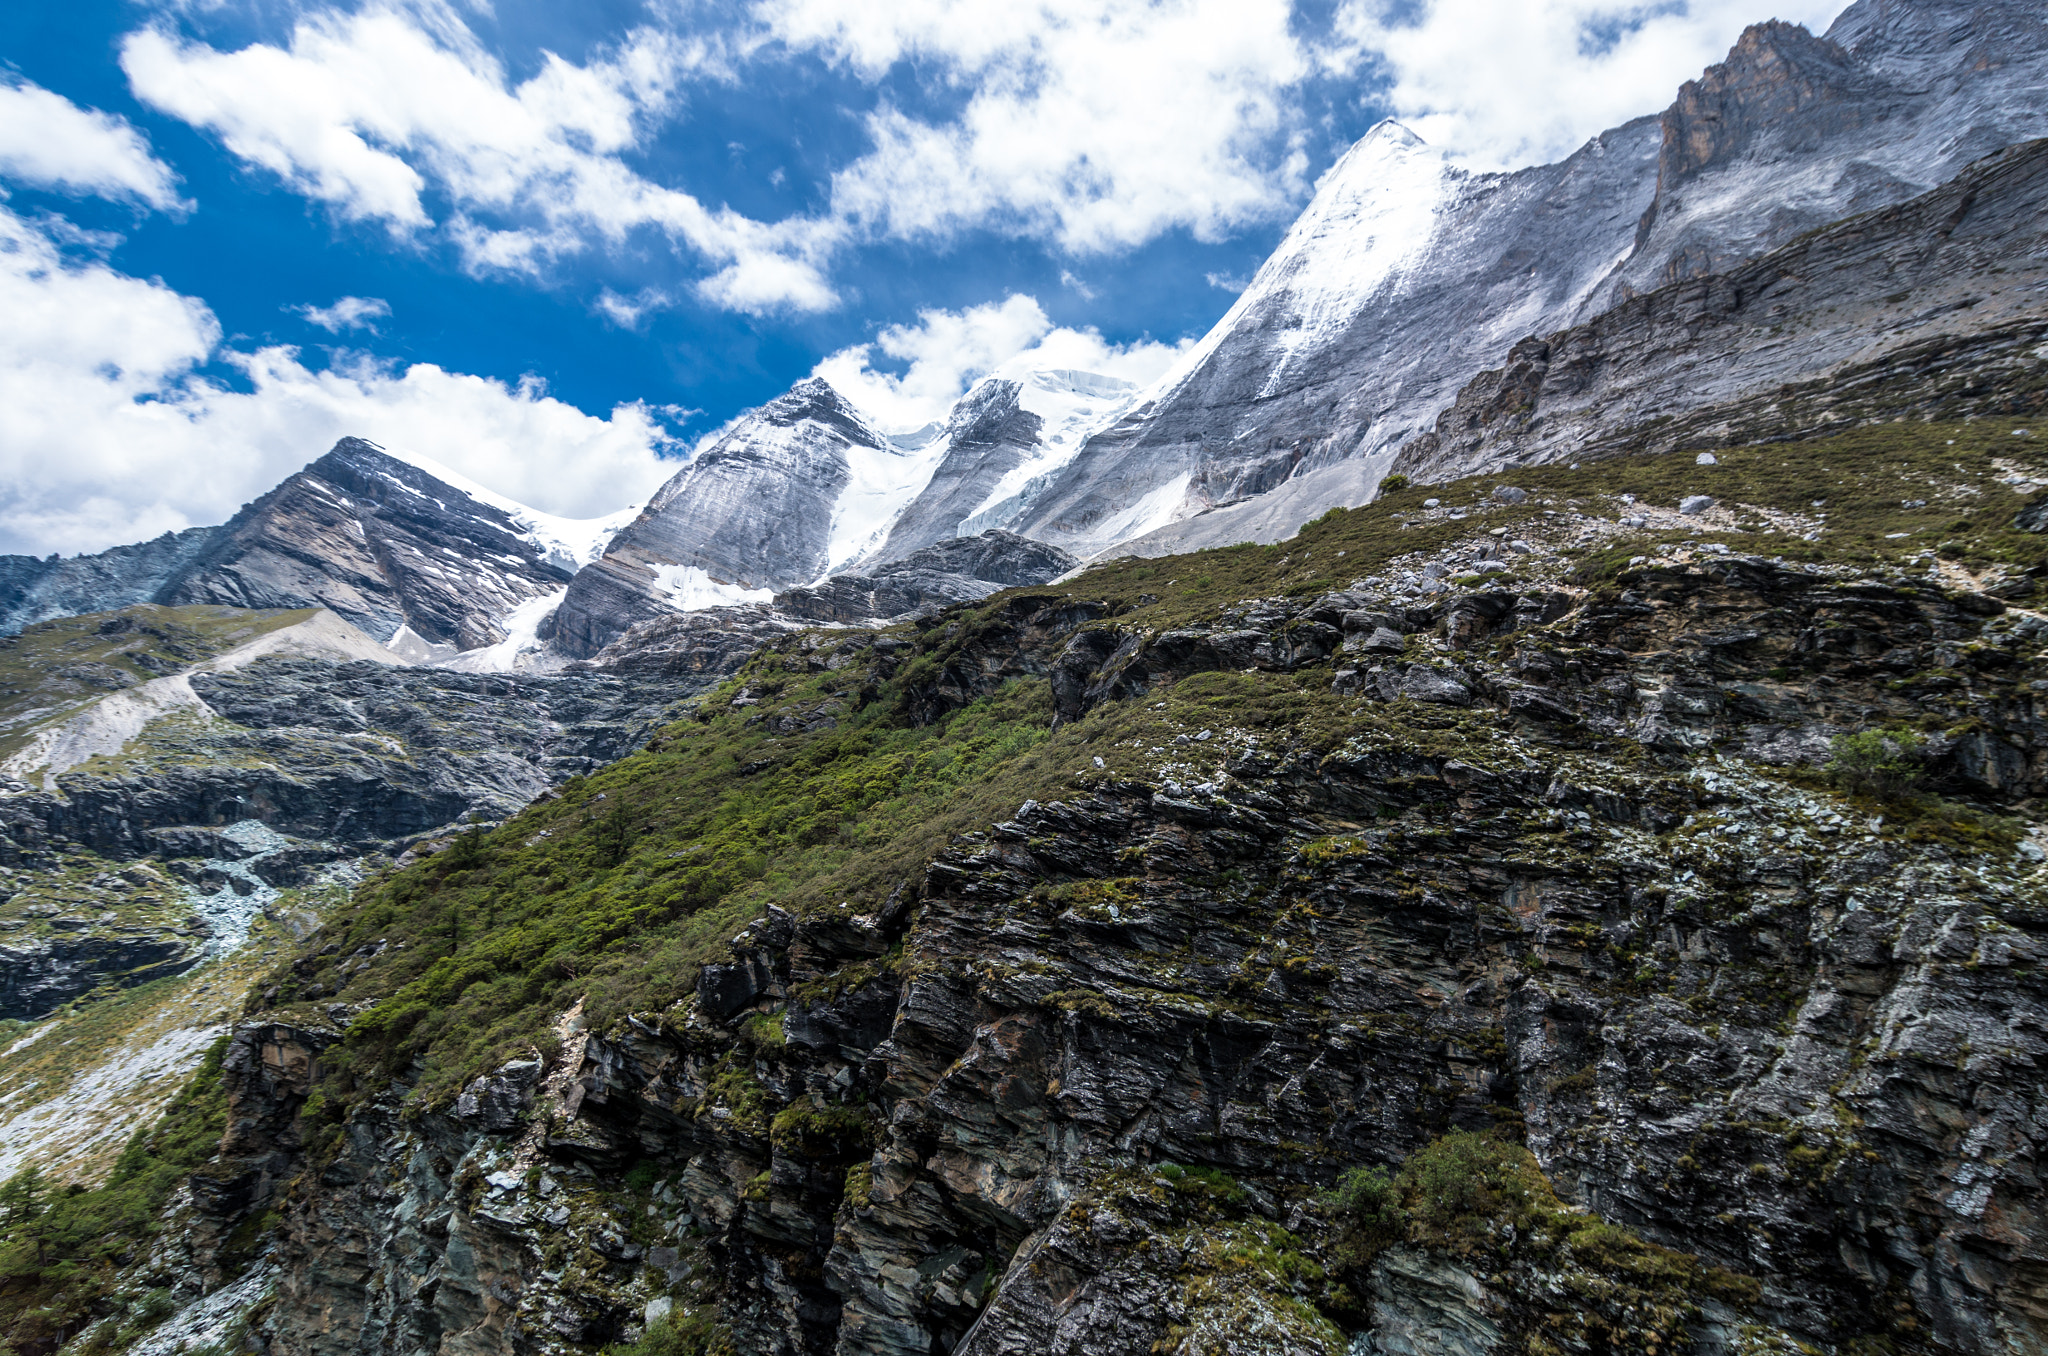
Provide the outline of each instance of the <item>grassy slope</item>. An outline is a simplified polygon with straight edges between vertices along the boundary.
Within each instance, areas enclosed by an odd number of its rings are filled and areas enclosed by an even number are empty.
[[[1390,715],[1331,697],[1323,668],[1282,675],[1199,674],[1154,703],[1111,703],[1052,731],[1047,684],[1024,679],[926,728],[908,719],[903,688],[959,652],[1001,605],[1001,597],[925,629],[897,628],[910,657],[885,681],[859,663],[819,674],[785,653],[764,653],[646,751],[574,783],[496,831],[366,885],[308,949],[340,945],[307,976],[279,973],[281,1016],[298,1000],[374,1002],[334,1061],[343,1085],[371,1086],[418,1055],[426,1060],[421,1095],[443,1101],[473,1072],[545,1042],[552,1017],[580,999],[597,1025],[686,997],[699,963],[722,956],[724,940],[770,900],[796,910],[848,900],[871,909],[948,839],[1097,776],[1152,776],[1175,733],[1213,723],[1268,730],[1322,749],[1371,732],[1483,755],[1512,722],[1499,712],[1433,712],[1394,731]],[[1731,512],[1716,529],[1631,532],[1588,547],[1577,564],[1581,581],[1596,584],[1635,557],[1695,541],[1877,569],[1934,552],[1970,568],[2016,574],[2048,564],[2048,539],[2011,528],[2027,498],[2004,483],[2017,460],[2048,480],[2039,444],[1984,425],[1885,425],[1817,443],[1732,450],[1706,468],[1687,455],[1514,471],[1530,500],[1454,521],[1446,510],[1484,501],[1503,476],[1398,491],[1363,509],[1334,512],[1287,543],[1104,564],[1058,591],[1108,604],[1115,625],[1163,628],[1210,619],[1241,598],[1318,593],[1371,573],[1394,557],[1572,509],[1613,518],[1629,512],[1621,493],[1667,509],[1688,493],[1713,492]],[[833,728],[779,734],[759,717],[813,714],[832,702]],[[1825,514],[1819,541],[1763,525]],[[865,643],[863,633],[825,633],[817,657]],[[349,955],[378,943],[396,943],[365,962]],[[744,688],[762,700],[756,707],[728,704]]]
[[[314,609],[250,610],[211,606],[167,607],[140,605],[114,612],[63,618],[31,625],[15,636],[0,637],[0,759],[19,751],[39,729],[71,715],[110,692],[181,671],[274,630],[306,620]]]

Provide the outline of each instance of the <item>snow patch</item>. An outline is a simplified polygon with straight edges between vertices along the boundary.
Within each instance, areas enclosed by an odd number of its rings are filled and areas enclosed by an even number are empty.
[[[842,569],[880,545],[905,508],[926,488],[947,450],[947,440],[934,437],[923,444],[905,449],[882,437],[883,446],[878,448],[849,443],[843,450],[848,480],[835,503],[827,543],[827,566],[821,578]]]
[[[436,667],[465,672],[492,672],[521,671],[559,667],[567,661],[548,654],[537,633],[542,624],[552,615],[567,591],[566,586],[521,602],[499,620],[508,636],[495,644],[431,661]]]
[[[656,568],[655,592],[680,611],[696,611],[722,606],[771,602],[774,595],[771,589],[751,589],[715,579],[707,571],[695,566],[662,565]]]

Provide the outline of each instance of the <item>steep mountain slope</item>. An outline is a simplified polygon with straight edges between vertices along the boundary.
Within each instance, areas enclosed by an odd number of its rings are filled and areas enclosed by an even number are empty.
[[[2048,132],[2048,26],[2027,0],[1904,4],[1859,0],[1822,40],[1790,24],[1759,24],[1658,118],[1638,120],[1601,136],[1563,162],[1498,176],[1460,173],[1395,125],[1377,127],[1328,174],[1309,208],[1228,315],[1179,367],[1146,393],[1141,415],[1097,436],[1014,527],[1086,555],[1122,541],[1148,554],[1241,539],[1278,540],[1328,505],[1363,502],[1398,449],[1425,431],[1474,373],[1500,364],[1515,341],[1585,320],[1633,294],[1742,260],[1843,215],[1901,202],[1951,178],[1976,157]],[[1783,380],[1814,376],[1796,345],[1777,354]]]
[[[945,454],[924,489],[904,510],[871,560],[892,561],[949,538],[1013,526],[1045,483],[1078,453],[1088,437],[1126,413],[1137,397],[1136,385],[1103,375],[1064,369],[1035,369],[1013,377],[992,377],[978,384],[955,405],[944,428]]]
[[[553,649],[576,658],[593,657],[635,625],[672,614],[770,599],[854,570],[865,580],[880,568],[954,541],[969,520],[988,519],[1038,469],[1067,457],[1086,431],[1116,414],[1133,394],[1129,383],[1084,373],[1049,371],[981,382],[957,403],[944,426],[902,439],[885,436],[823,379],[801,381],[789,394],[743,416],[666,485],[595,563],[578,574],[543,632]],[[981,562],[968,572],[931,566],[964,582],[1015,583],[1028,562],[1042,580],[1064,571],[1066,555],[996,532],[961,558]],[[839,587],[835,613],[874,587],[856,581]],[[941,584],[923,600],[956,601],[979,592]],[[890,597],[911,608],[905,576]],[[988,535],[982,523],[969,536]]]
[[[202,553],[157,592],[163,603],[209,603],[240,607],[325,606],[379,640],[405,648],[408,639],[453,650],[474,649],[506,638],[499,620],[523,601],[563,589],[573,570],[502,507],[479,500],[364,440],[351,438],[237,513]]]
[[[781,589],[810,582],[863,554],[930,474],[930,457],[921,449],[905,452],[879,433],[825,381],[810,378],[785,395],[741,417],[657,492],[637,518],[618,533],[600,559],[578,574],[543,633],[555,648],[576,658],[592,656],[636,622],[671,611],[767,599]]]
[[[442,659],[508,641],[508,626],[534,625],[571,576],[599,552],[620,522],[561,520],[501,497],[422,457],[396,456],[361,438],[344,438],[317,460],[241,510],[229,523],[69,560],[0,557],[0,631],[12,632],[33,621],[148,603],[174,606],[206,604],[252,609],[326,607],[410,660]]]
[[[170,1323],[298,1353],[590,1351],[897,1354],[1290,1352],[2025,1353],[2045,1342],[2039,1125],[2048,737],[2031,693],[2048,669],[2040,444],[1979,424],[1913,424],[1803,444],[1527,470],[1511,496],[1489,478],[1406,492],[1312,525],[1294,542],[1100,566],[1057,588],[1017,590],[919,627],[789,634],[648,746],[485,836],[377,881],[309,940],[149,1152],[211,1123],[219,1150],[152,1246],[109,1242],[89,1193],[61,1204],[51,1260],[24,1269],[1,1316],[7,1341],[135,1342],[154,1319],[126,1297],[160,1286],[196,1303]],[[124,1260],[123,1292],[72,1259]]]
[[[1990,156],[1933,193],[1813,232],[1754,261],[1629,299],[1587,323],[1515,345],[1505,367],[1475,377],[1429,432],[1403,447],[1393,469],[1428,480],[1502,466],[1810,435],[1874,418],[2027,415],[2048,405],[2048,188],[2048,139]]]

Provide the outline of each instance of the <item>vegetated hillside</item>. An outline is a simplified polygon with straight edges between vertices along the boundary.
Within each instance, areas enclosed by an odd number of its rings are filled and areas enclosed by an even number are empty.
[[[801,632],[774,643],[641,751],[359,890],[264,988],[221,1063],[228,1129],[170,1230],[149,1248],[82,1242],[97,1192],[9,1221],[1,1337],[24,1352],[121,1350],[160,1290],[235,1300],[170,1325],[290,1351],[1138,1352],[1420,1350],[2009,1352],[2045,1342],[2038,1163],[2048,730],[2043,728],[2047,462],[2033,438],[1979,423],[1886,425],[1819,442],[1544,469],[1391,493],[1276,546],[1107,563],[1062,586],[1014,590],[911,627]],[[275,1234],[277,1251],[244,1273],[253,1237]],[[201,1094],[159,1136],[205,1114]]]

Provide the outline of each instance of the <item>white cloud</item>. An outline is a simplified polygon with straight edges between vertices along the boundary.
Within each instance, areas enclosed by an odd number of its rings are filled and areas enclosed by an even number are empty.
[[[151,153],[147,139],[122,117],[77,106],[62,96],[29,82],[0,83],[0,176],[35,186],[137,203],[175,213],[191,207],[176,192],[176,173]]]
[[[718,40],[641,27],[586,66],[546,53],[540,71],[518,84],[453,13],[430,4],[404,9],[374,3],[352,14],[321,10],[299,19],[286,46],[259,43],[228,53],[154,26],[129,34],[121,62],[138,97],[169,114],[218,134],[231,152],[350,219],[381,224],[402,240],[442,225],[473,272],[530,273],[599,241],[616,246],[641,228],[659,231],[718,270],[701,288],[708,300],[741,310],[820,309],[836,300],[819,263],[840,232],[832,223],[803,219],[768,225],[648,180],[624,160],[670,112],[680,81],[692,73],[721,71],[726,58]],[[436,222],[428,204],[437,192],[454,207],[445,222]]]
[[[644,496],[675,468],[657,457],[667,438],[644,407],[623,405],[601,420],[551,398],[531,379],[515,386],[422,363],[402,370],[366,359],[341,370],[311,370],[286,346],[246,352],[222,348],[220,326],[205,305],[160,283],[123,275],[101,262],[66,259],[51,233],[0,207],[0,397],[0,552],[90,551],[228,517],[240,506],[350,433],[431,456],[494,490],[564,517],[596,517]],[[194,372],[211,360],[239,367],[249,390],[231,390]]]
[[[1014,376],[1039,368],[1073,368],[1146,384],[1164,372],[1187,346],[1141,341],[1122,346],[1109,343],[1097,330],[1054,326],[1035,298],[1015,293],[1002,301],[954,311],[921,310],[916,324],[885,327],[873,343],[841,349],[820,362],[812,373],[830,383],[886,431],[907,432],[944,417],[950,406],[976,381],[988,375]],[[901,373],[876,369],[877,356],[905,366]]]
[[[1668,106],[1680,84],[1724,57],[1745,26],[1768,16],[1751,0],[1678,0],[1660,5],[1596,0],[1425,0],[1421,6],[1389,0],[1347,0],[1336,26],[1354,46],[1349,61],[1383,64],[1393,82],[1387,98],[1396,116],[1428,141],[1480,169],[1510,168],[1560,159],[1600,131]],[[1846,0],[1784,0],[1776,16],[1822,32]]]
[[[326,308],[307,305],[289,308],[312,324],[333,333],[360,328],[376,333],[375,320],[391,316],[391,306],[384,299],[343,296]]]
[[[885,105],[867,119],[875,149],[834,176],[834,212],[880,233],[903,237],[941,236],[984,225],[1050,238],[1071,251],[1099,251],[1134,246],[1177,227],[1209,240],[1283,210],[1304,188],[1305,158],[1287,144],[1299,118],[1288,89],[1313,71],[1308,53],[1291,31],[1287,0],[1034,0],[994,6],[977,0],[907,0],[880,6],[861,0],[762,0],[756,13],[792,49],[815,50],[873,80],[908,60],[970,91],[958,118],[939,125]]]

